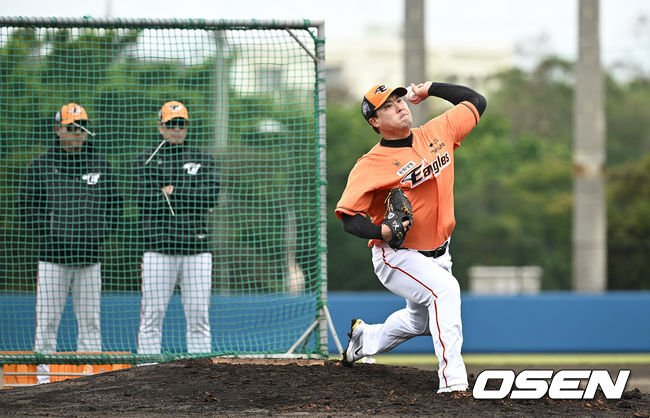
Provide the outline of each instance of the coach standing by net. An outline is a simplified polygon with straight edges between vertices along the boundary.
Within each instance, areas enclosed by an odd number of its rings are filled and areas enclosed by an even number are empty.
[[[97,353],[102,351],[100,324],[101,270],[100,259],[104,239],[117,228],[122,214],[123,200],[118,190],[111,166],[105,158],[96,152],[88,138],[91,133],[88,126],[89,120],[85,109],[77,104],[69,102],[56,113],[54,124],[56,144],[30,164],[23,179],[17,204],[21,221],[36,232],[39,246],[38,278],[37,283],[35,353],[52,353],[57,351],[57,332],[68,294],[71,290],[78,327],[77,352]],[[38,383],[49,383],[49,375],[38,375]],[[38,365],[39,372],[49,372],[49,365]]]
[[[382,137],[379,143],[357,161],[349,176],[347,185],[336,207],[336,214],[342,221],[344,230],[358,237],[370,239],[373,266],[379,279],[387,289],[406,299],[406,308],[391,314],[383,324],[366,324],[360,319],[352,320],[349,343],[343,355],[343,364],[348,365],[364,357],[388,351],[416,335],[432,334],[435,351],[439,361],[439,392],[465,391],[468,387],[467,372],[461,355],[462,335],[460,287],[451,272],[450,237],[455,225],[453,201],[454,152],[461,142],[477,124],[486,106],[485,97],[466,87],[452,84],[429,82],[411,86],[412,93],[408,99],[414,105],[431,96],[443,98],[455,106],[420,127],[412,128],[411,113],[404,99],[408,91],[402,87],[391,89],[384,85],[373,86],[363,97],[361,111],[366,120]],[[389,191],[394,188],[402,189],[412,206],[412,222],[392,222],[391,213],[386,217],[385,201]]]
[[[214,158],[205,152],[187,145],[190,120],[187,108],[181,102],[171,101],[164,104],[159,113],[158,128],[161,138],[160,144],[139,156],[135,161],[133,193],[139,205],[145,249],[143,257],[141,319],[138,336],[138,354],[157,354],[161,352],[163,322],[169,301],[178,282],[180,288],[187,326],[187,353],[207,353],[212,352],[209,312],[212,278],[212,257],[206,217],[209,212],[218,203],[219,183],[218,171]]]

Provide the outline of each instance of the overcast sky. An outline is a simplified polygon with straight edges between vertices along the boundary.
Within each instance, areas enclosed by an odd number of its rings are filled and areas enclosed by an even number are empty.
[[[397,33],[403,19],[403,1],[389,0],[357,1],[353,0],[101,0],[70,1],[64,0],[4,0],[0,14],[7,16],[24,16],[105,17],[109,14],[114,17],[233,19],[308,19],[325,21],[326,39],[364,39],[370,26],[383,26]],[[501,49],[510,49],[523,57],[527,53],[555,54],[574,60],[577,47],[577,12],[578,0],[474,0],[458,1],[426,0],[427,43]],[[650,0],[600,0],[601,32],[601,57],[607,67],[620,60],[642,64],[650,73]]]

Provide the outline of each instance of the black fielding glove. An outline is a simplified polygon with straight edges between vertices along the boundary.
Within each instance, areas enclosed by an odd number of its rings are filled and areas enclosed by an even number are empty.
[[[382,223],[388,226],[392,233],[392,237],[388,243],[391,248],[395,249],[400,248],[404,241],[408,230],[412,226],[413,214],[412,205],[404,193],[401,188],[392,188],[389,192],[385,200],[386,214]],[[408,221],[409,225],[405,228],[403,224],[404,221]]]

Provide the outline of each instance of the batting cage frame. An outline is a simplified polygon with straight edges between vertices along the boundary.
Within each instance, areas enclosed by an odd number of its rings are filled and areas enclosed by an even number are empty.
[[[327,358],[329,329],[339,352],[343,352],[327,307],[326,170],[326,104],[324,22],[318,21],[0,17],[0,94],[7,107],[0,117],[0,142],[3,264],[0,273],[0,365],[124,365],[208,356]],[[141,351],[146,308],[144,282],[173,282],[168,294],[154,295],[158,311],[149,327],[158,348]],[[73,283],[93,276],[91,265],[99,265],[101,289],[97,301],[86,303]],[[208,274],[208,298],[189,284]],[[54,270],[60,302],[44,289]],[[55,332],[49,350],[35,350],[34,342]],[[190,130],[175,149],[169,132]],[[81,149],[67,148],[70,135],[83,138]],[[161,267],[147,273],[147,257]],[[200,344],[200,338],[209,338],[209,350]],[[60,286],[58,280],[69,273],[68,282]],[[77,255],[79,248],[91,248],[88,254]],[[111,178],[114,186],[99,190]]]

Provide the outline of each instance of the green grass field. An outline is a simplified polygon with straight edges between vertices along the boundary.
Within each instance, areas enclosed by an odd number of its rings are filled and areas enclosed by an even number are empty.
[[[557,365],[590,364],[594,365],[603,364],[650,364],[650,353],[555,353],[551,354],[545,353],[497,353],[493,354],[464,354],[463,359],[467,365],[505,365],[514,364],[537,365]],[[437,364],[437,359],[433,352],[429,354],[385,354],[374,356],[376,363],[401,366],[413,366],[425,364]],[[331,358],[340,358],[339,355]]]

